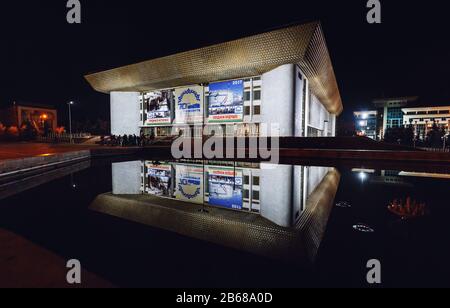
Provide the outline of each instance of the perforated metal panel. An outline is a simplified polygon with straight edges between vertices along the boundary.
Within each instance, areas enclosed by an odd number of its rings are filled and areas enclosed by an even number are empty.
[[[220,44],[147,61],[85,76],[94,89],[100,92],[108,93],[114,91],[145,91],[205,83],[216,81],[260,75],[285,64],[299,64],[309,79],[312,90],[325,106],[329,112],[336,114],[342,112],[342,104],[333,69],[321,28],[320,23],[314,22],[257,35]]]

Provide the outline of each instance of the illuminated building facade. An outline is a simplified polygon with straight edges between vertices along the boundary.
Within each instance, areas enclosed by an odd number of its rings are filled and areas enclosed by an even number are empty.
[[[14,102],[11,106],[5,109],[0,112],[0,122],[4,125],[8,127],[14,126],[20,128],[25,125],[29,124],[39,132],[43,133],[57,130],[58,116],[57,110],[53,107],[45,105],[26,103],[18,103]]]
[[[312,22],[186,52],[89,75],[85,77],[95,90],[111,95],[111,130],[113,135],[134,134],[139,135],[142,131],[160,137],[165,137],[189,126],[192,136],[208,135],[208,128],[221,126],[224,136],[259,136],[267,134],[290,137],[323,136],[335,136],[336,117],[342,112],[343,107],[333,68],[320,23]],[[270,132],[263,131],[262,126],[269,126]]]
[[[430,107],[408,108],[402,108],[403,116],[403,126],[411,126],[414,128],[415,136],[419,139],[424,140],[428,134],[429,131],[432,130],[435,124],[439,129],[444,130],[447,134],[449,133],[450,117],[450,106],[444,106],[440,107]]]
[[[354,113],[355,123],[356,132],[358,136],[365,136],[374,140],[377,140],[378,122],[378,111],[359,111]]]
[[[419,97],[399,97],[401,98],[396,98],[378,99],[373,101],[378,113],[378,120],[377,124],[378,128],[377,139],[381,140],[383,139],[387,129],[399,128],[403,126],[403,113],[402,108],[407,107],[409,103],[416,101]]]

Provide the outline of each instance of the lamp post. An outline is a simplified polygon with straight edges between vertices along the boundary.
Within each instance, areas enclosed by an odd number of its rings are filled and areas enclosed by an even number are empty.
[[[73,103],[75,102],[71,101],[68,103],[69,115],[69,128],[70,140],[70,144],[74,143],[73,142],[72,129],[72,119],[71,110],[71,106],[75,104]]]
[[[448,134],[444,134],[443,139],[443,150],[444,152],[446,151],[447,141],[447,137],[448,139],[450,135],[447,133]]]

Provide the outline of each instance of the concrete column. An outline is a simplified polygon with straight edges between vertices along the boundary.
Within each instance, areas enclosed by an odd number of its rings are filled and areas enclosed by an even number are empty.
[[[268,125],[269,131],[272,124],[279,126],[279,136],[284,137],[290,137],[294,136],[295,100],[295,64],[287,64],[279,67],[269,72],[262,75],[262,92],[261,123],[264,123]],[[267,136],[268,134],[264,132],[260,132],[262,136]]]
[[[383,123],[383,133],[381,137],[383,140],[384,138],[384,136],[386,132],[387,127],[387,123],[388,117],[387,118],[388,112],[388,108],[386,105],[383,110],[384,114]]]
[[[295,131],[294,133],[295,137],[303,137],[306,135],[305,131],[305,125],[303,116],[304,112],[304,108],[306,107],[306,99],[307,95],[305,95],[304,90],[306,91],[308,90],[304,86],[306,82],[306,78],[297,65],[296,69],[295,84],[295,119],[294,117],[295,125]]]
[[[110,96],[111,114],[111,135],[134,135],[132,134],[140,135],[140,110],[139,99],[140,93],[136,92],[111,92]]]

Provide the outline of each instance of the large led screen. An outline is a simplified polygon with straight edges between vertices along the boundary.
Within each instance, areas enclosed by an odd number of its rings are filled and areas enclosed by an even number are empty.
[[[244,115],[244,80],[235,80],[233,81],[229,81],[209,84],[208,123],[231,122],[242,122]]]
[[[145,125],[147,126],[160,125],[171,124],[171,111],[173,99],[173,91],[166,90],[168,91],[158,91],[146,93],[144,95],[144,100],[146,104],[146,116]]]

